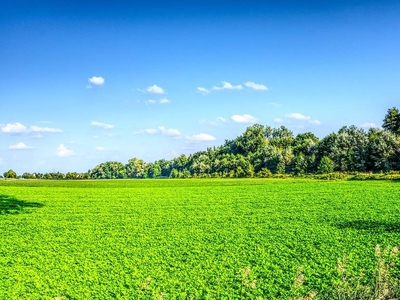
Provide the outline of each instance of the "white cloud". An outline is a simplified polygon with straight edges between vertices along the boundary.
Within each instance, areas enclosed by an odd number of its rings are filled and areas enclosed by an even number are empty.
[[[151,100],[147,100],[145,101],[146,105],[148,104],[153,105],[151,104],[156,104],[156,100],[155,100],[149,99]]]
[[[28,146],[22,142],[20,142],[14,145],[10,145],[8,148],[10,149],[17,150],[34,149],[34,147],[30,146]]]
[[[0,164],[1,166],[4,162],[4,161],[1,157],[0,159]]]
[[[278,123],[282,123],[284,121],[280,118],[276,118],[275,117],[274,122]]]
[[[217,119],[222,122],[225,123],[229,122],[228,121],[227,119],[222,117],[218,117]]]
[[[160,133],[159,129],[147,128],[149,129],[145,129],[144,132],[148,134],[158,134]]]
[[[234,122],[239,123],[253,123],[257,122],[257,119],[254,117],[248,114],[244,114],[242,115],[235,115],[231,116],[231,120]]]
[[[145,103],[147,105],[153,105],[158,103],[161,104],[167,104],[171,102],[166,98],[161,98],[163,99],[157,100],[159,101],[151,99],[150,100],[146,100]]]
[[[241,90],[244,88],[240,85],[234,86],[230,83],[225,81],[222,81],[222,87],[219,87],[215,86],[211,89],[216,90],[226,90],[224,89],[231,90]]]
[[[106,80],[102,77],[101,77],[94,76],[90,78],[89,77],[88,82],[94,85],[103,85],[105,81]],[[88,85],[87,88],[89,87]],[[91,89],[91,86],[90,87]]]
[[[163,126],[160,126],[159,129],[163,135],[171,136],[176,137],[181,135],[179,134],[181,134],[179,130],[175,129],[167,129]]]
[[[217,122],[213,121],[209,121],[204,119],[202,119],[198,121],[200,124],[205,124],[215,126],[217,125]]]
[[[265,91],[269,89],[264,85],[260,84],[257,84],[253,82],[248,82],[244,83],[245,86],[253,89],[259,91]]]
[[[310,120],[311,118],[312,117],[301,115],[303,114],[297,113],[289,113],[291,114],[286,114],[285,117],[298,120]]]
[[[210,93],[211,92],[207,89],[203,87],[197,87],[197,91],[202,94],[205,95]]]
[[[193,142],[200,142],[213,141],[217,139],[213,136],[205,133],[201,133],[199,134],[198,134],[190,136],[186,136],[185,138],[190,141]]]
[[[74,155],[74,151],[72,149],[68,149],[64,144],[60,144],[57,148],[57,155],[60,157],[66,157]]]
[[[37,139],[45,137],[41,134],[34,134],[30,136],[30,138]]]
[[[321,125],[321,122],[319,120],[315,119],[316,120],[311,120],[308,122],[314,125],[318,125],[316,126]]]
[[[156,85],[152,85],[154,86],[150,86],[145,90],[149,93],[156,94],[163,94],[165,93],[163,89],[163,88],[160,87]]]
[[[159,103],[162,104],[167,104],[171,102],[166,98],[163,98],[159,100]]]
[[[18,122],[16,123],[8,124],[4,126],[1,127],[1,131],[5,133],[54,133],[58,133],[63,132],[61,129],[55,128],[33,126],[31,126],[28,128],[22,124]]]
[[[179,130],[171,128],[172,129],[168,129],[163,126],[159,126],[158,128],[152,128],[144,129],[142,132],[153,135],[155,134],[159,134],[172,137],[179,137],[181,134]]]
[[[363,128],[374,128],[379,127],[374,123],[367,122],[365,123],[364,123],[360,126]]]
[[[98,146],[100,147],[96,147],[95,150],[98,151],[103,151],[106,149],[104,147]]]
[[[22,124],[17,122],[17,123],[8,124],[4,126],[1,127],[1,131],[5,133],[20,133],[27,132],[27,127]]]
[[[278,107],[282,105],[274,102],[269,102],[268,104],[272,106],[277,107]]]
[[[42,127],[34,126],[30,126],[29,130],[30,132],[34,132],[39,133],[37,132],[48,133],[59,133],[64,132],[60,129],[56,128]]]
[[[114,125],[103,123],[95,121],[92,121],[91,124],[93,126],[105,129],[113,129],[114,127]]]

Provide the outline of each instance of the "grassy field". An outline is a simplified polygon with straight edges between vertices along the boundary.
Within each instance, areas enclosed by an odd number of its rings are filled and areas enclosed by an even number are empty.
[[[338,259],[345,259],[348,276],[358,276],[363,269],[363,282],[373,281],[375,263],[374,249],[377,244],[383,247],[400,245],[400,182],[379,181],[338,181],[250,179],[215,180],[131,180],[109,181],[0,181],[0,299],[249,299],[290,299],[297,293],[305,294],[309,291],[327,292],[340,281],[337,269]],[[304,275],[304,282],[296,291],[292,285],[300,269]],[[400,277],[400,268],[397,261],[394,267],[395,276]]]

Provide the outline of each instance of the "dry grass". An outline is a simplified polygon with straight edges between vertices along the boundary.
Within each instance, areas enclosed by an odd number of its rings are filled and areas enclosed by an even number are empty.
[[[303,287],[305,275],[304,276],[302,269],[299,269],[296,278],[293,283],[292,290],[293,295],[292,300],[379,300],[389,300],[400,299],[400,279],[394,276],[392,270],[395,265],[399,250],[397,246],[392,248],[388,247],[382,250],[379,244],[375,249],[376,266],[374,276],[374,282],[369,285],[363,283],[364,275],[362,269],[357,277],[351,276],[346,269],[346,264],[347,256],[340,260],[338,260],[337,269],[340,278],[337,284],[333,287],[331,292],[324,294],[320,294],[315,291],[311,291],[305,294],[301,294]]]

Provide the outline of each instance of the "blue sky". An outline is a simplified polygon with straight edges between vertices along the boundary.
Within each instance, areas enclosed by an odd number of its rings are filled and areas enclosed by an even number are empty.
[[[295,133],[311,131],[321,138],[345,125],[363,127],[380,126],[388,108],[400,105],[400,3],[395,1],[147,1],[143,4],[133,4],[128,1],[109,1],[108,5],[100,1],[1,1],[0,3],[0,174],[11,168],[17,172],[86,171],[101,162],[116,160],[125,163],[132,157],[139,157],[148,162],[163,158],[169,159],[219,145],[243,132],[247,126],[258,123],[275,127],[285,125]]]

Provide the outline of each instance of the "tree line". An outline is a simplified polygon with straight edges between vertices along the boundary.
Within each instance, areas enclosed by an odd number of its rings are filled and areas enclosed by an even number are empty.
[[[277,128],[256,124],[247,128],[244,133],[232,140],[226,140],[223,145],[206,149],[187,156],[183,154],[171,160],[163,159],[150,163],[138,158],[131,158],[127,164],[114,161],[105,162],[84,173],[69,172],[65,174],[57,172],[43,174],[39,173],[25,173],[20,177],[28,179],[107,179],[130,178],[196,178],[219,177],[232,178],[255,177],[269,177],[275,174],[290,174],[294,175],[315,174],[325,174],[335,172],[387,172],[400,170],[400,114],[398,109],[394,107],[388,110],[383,121],[382,129],[378,128],[371,128],[367,131],[355,126],[344,126],[337,132],[320,139],[311,132],[301,133],[295,136],[292,131],[284,126]],[[13,178],[17,177],[14,171],[10,170],[4,173],[4,178]]]

